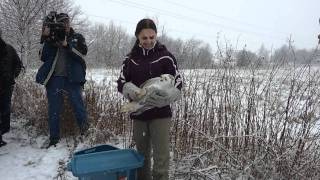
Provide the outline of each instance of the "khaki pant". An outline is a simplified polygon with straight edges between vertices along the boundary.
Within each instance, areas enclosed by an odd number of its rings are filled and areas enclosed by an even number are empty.
[[[168,172],[170,156],[169,155],[169,142],[170,118],[163,118],[161,119],[155,119],[147,121],[134,120],[133,127],[133,137],[137,147],[138,152],[142,153],[145,158],[143,167],[138,169],[138,180],[169,180]],[[154,162],[153,166],[152,177],[151,174],[151,147],[153,152],[153,162]]]

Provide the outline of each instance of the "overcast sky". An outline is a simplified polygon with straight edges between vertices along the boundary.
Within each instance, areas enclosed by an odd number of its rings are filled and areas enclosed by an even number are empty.
[[[76,4],[80,6],[85,15],[93,22],[97,22],[108,23],[112,21],[116,24],[124,27],[129,34],[133,35],[136,24],[140,19],[147,17],[156,18],[160,29],[161,26],[169,36],[173,38],[180,38],[184,40],[191,38],[200,39],[208,43],[215,49],[218,35],[220,40],[226,41],[239,49],[246,45],[249,50],[257,50],[263,43],[267,49],[277,48],[286,43],[291,35],[294,45],[298,48],[314,48],[317,44],[317,36],[320,31],[319,19],[320,15],[320,0],[160,0],[156,1],[148,0],[74,0]]]

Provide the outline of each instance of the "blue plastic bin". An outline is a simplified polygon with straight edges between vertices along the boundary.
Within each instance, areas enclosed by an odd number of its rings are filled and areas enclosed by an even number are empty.
[[[76,152],[67,167],[69,171],[71,171],[74,176],[79,178],[79,180],[136,180],[136,174],[137,168],[142,167],[144,159],[143,156],[132,149],[119,149],[115,147],[108,145],[102,145]]]

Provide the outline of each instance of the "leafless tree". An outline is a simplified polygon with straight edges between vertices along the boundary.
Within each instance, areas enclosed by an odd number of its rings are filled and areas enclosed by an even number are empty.
[[[3,31],[4,39],[15,47],[20,55],[25,67],[31,66],[37,58],[42,22],[43,18],[51,11],[65,12],[69,14],[71,18],[73,24],[77,27],[84,27],[85,19],[80,18],[81,12],[79,7],[74,7],[73,2],[69,0],[4,0],[0,2],[0,24]]]
[[[99,24],[95,24],[90,30],[89,36],[93,42],[89,49],[88,59],[90,59],[89,64],[92,67],[119,67],[126,54],[131,46],[131,39],[125,31],[125,29],[120,26],[116,26],[113,22],[107,25]]]

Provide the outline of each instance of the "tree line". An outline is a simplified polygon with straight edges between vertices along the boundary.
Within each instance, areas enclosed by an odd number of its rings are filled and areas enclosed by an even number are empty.
[[[74,2],[70,0],[2,0],[0,3],[0,26],[3,32],[3,38],[16,48],[26,68],[37,68],[40,64],[38,53],[40,47],[40,36],[44,17],[52,10],[68,13],[71,18],[72,27],[83,34],[86,38],[89,49],[87,57],[87,63],[89,67],[94,68],[102,67],[106,68],[119,67],[124,58],[131,48],[135,40],[134,36],[126,32],[126,29],[112,22],[105,24],[100,23],[92,24],[83,15],[79,6],[76,6]],[[165,44],[170,51],[175,55],[180,68],[209,68],[218,66],[225,60],[217,55],[219,53],[213,51],[209,44],[203,41],[194,38],[186,40],[171,38],[163,31],[159,37],[159,41]],[[313,55],[314,51],[302,49],[297,50],[292,47],[285,45],[275,50],[269,50],[262,45],[256,53],[246,49],[238,50],[234,50],[229,55],[233,65],[243,67],[254,63],[261,66],[280,61],[292,62],[302,64],[310,61],[309,57]]]

